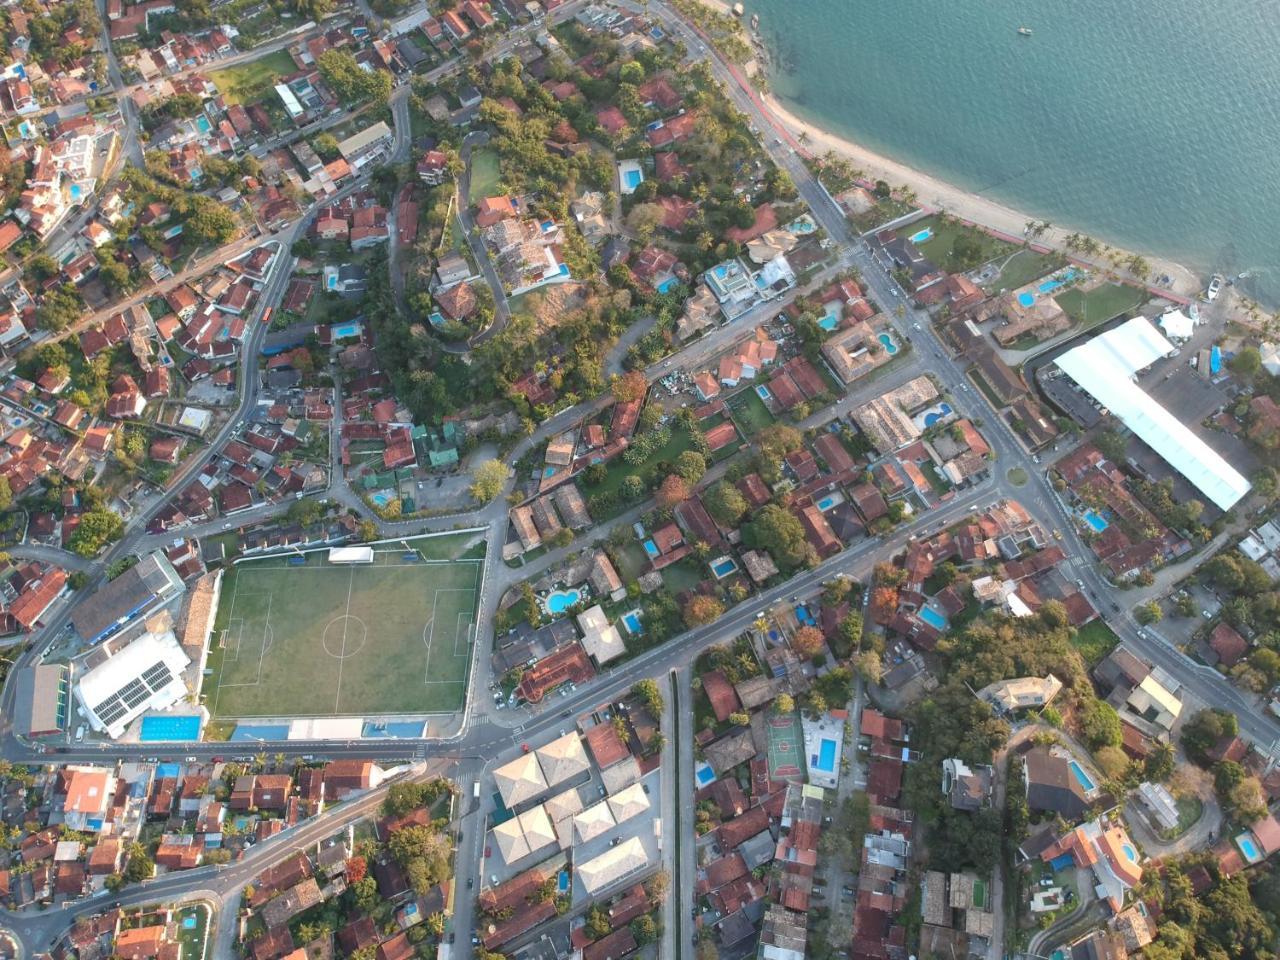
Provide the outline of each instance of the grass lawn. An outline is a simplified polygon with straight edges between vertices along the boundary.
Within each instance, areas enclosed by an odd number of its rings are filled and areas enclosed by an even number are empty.
[[[204,696],[214,717],[310,717],[431,713],[455,710],[463,701],[481,567],[476,561],[423,562],[457,554],[470,535],[422,541],[418,561],[405,561],[403,547],[380,548],[372,565],[334,565],[323,553],[309,554],[305,564],[293,566],[283,557],[243,563],[228,570],[224,577]]]
[[[922,471],[936,495],[940,496],[946,493],[951,489],[951,485],[940,475],[936,466],[930,459],[922,465]]]
[[[473,150],[471,155],[470,184],[470,194],[473,202],[485,197],[497,194],[500,177],[499,155],[494,151],[485,149]]]
[[[1070,289],[1055,297],[1056,301],[1073,320],[1087,327],[1105,322],[1124,312],[1140,306],[1147,298],[1145,291],[1127,285],[1107,283],[1085,293],[1076,288]]]
[[[211,72],[210,77],[228,104],[253,102],[268,93],[281,77],[297,72],[297,67],[287,50],[280,50],[248,62]]]
[[[1078,629],[1072,642],[1089,667],[1096,665],[1117,645],[1119,638],[1111,628],[1102,619],[1097,619]]]
[[[1203,812],[1203,802],[1194,794],[1176,796],[1175,802],[1178,814],[1178,824],[1174,832],[1174,836],[1179,836],[1191,828],[1200,818]]]
[[[675,563],[661,571],[666,588],[673,593],[691,589],[695,587],[710,575],[704,564],[690,556]]]
[[[1026,470],[1020,467],[1014,467],[1007,471],[1007,478],[1010,483],[1017,487],[1024,486],[1029,480]]]
[[[995,283],[999,288],[1013,290],[1042,277],[1065,265],[1066,259],[1059,253],[1043,254],[1024,248],[1019,250],[1003,264],[1000,274]]]
[[[208,908],[200,903],[182,910],[176,915],[178,939],[181,949],[181,960],[201,960],[204,956],[204,942],[209,916]]]
[[[970,372],[970,379],[978,388],[995,409],[1000,410],[1006,405],[995,393],[991,386],[981,374],[975,369]]]
[[[735,394],[726,401],[736,423],[747,438],[752,438],[761,430],[775,423],[776,419],[756,392],[753,386]]]
[[[928,258],[948,272],[964,272],[990,260],[1011,254],[1017,249],[1011,244],[995,238],[977,228],[937,215],[931,215],[902,228],[898,235],[913,236],[926,229],[932,230],[932,235],[926,240],[916,243],[917,248]],[[962,259],[956,256],[954,249],[957,241],[967,237],[981,249],[981,256],[975,261],[972,256]]]
[[[603,482],[594,486],[578,481],[584,496],[588,498],[601,493],[616,493],[627,476],[638,475],[648,488],[652,485],[658,464],[664,461],[673,462],[680,453],[692,448],[691,436],[686,428],[672,422],[671,439],[643,464],[635,466],[626,463],[623,457],[616,457],[607,464],[607,476]],[[619,502],[611,516],[624,512],[635,504]],[[610,518],[597,516],[597,522]]]

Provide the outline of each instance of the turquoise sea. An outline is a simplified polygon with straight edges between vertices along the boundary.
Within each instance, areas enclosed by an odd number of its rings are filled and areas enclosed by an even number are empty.
[[[1251,274],[1240,283],[1246,292],[1273,306],[1280,305],[1280,55],[1280,3],[1268,0],[745,0],[747,13],[759,12],[761,37],[770,53],[774,94],[805,119],[903,162],[1042,218],[1117,245],[1175,259],[1204,273]],[[1016,35],[1019,25],[1033,29],[1030,39]]]

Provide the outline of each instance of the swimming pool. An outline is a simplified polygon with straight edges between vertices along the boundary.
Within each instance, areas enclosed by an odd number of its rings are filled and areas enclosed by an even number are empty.
[[[558,875],[557,884],[558,890],[563,893],[568,891],[569,887],[569,875],[567,871],[561,871]]]
[[[1106,530],[1108,526],[1108,521],[1094,510],[1090,509],[1085,512],[1083,517],[1085,521],[1095,532],[1100,533]]]
[[[949,404],[944,402],[937,405],[937,407],[930,411],[925,413],[924,418],[924,424],[926,428],[934,426],[939,421],[951,415],[953,411]]]
[[[835,505],[837,501],[833,495],[828,495],[817,501],[816,504],[820,510],[825,512]]]
[[[211,128],[211,124],[207,117],[203,115],[199,115],[196,119],[196,123],[197,127],[202,134],[206,134],[210,132]]]
[[[703,762],[695,769],[695,778],[700,786],[706,786],[715,781],[716,777],[714,771],[707,763]]]
[[[757,385],[754,389],[761,400],[768,402],[772,397],[770,391],[763,385]]]
[[[370,495],[371,502],[380,507],[386,507],[394,499],[393,494],[389,491],[384,490],[377,491]]]
[[[582,595],[580,590],[576,589],[552,591],[544,601],[544,607],[549,614],[559,614],[578,603]]]
[[[80,200],[82,195],[82,190],[79,184],[71,184],[69,190],[71,200],[76,201]]]
[[[817,622],[812,615],[804,605],[799,605],[795,607],[795,615],[797,620],[801,623],[808,626],[816,626]]]
[[[639,186],[643,179],[641,172],[638,170],[629,170],[625,172],[624,181],[627,187],[632,190]]]
[[[194,741],[200,738],[201,718],[197,715],[181,715],[177,716],[148,716],[143,718],[139,736],[139,742],[180,741]]]
[[[652,559],[660,555],[660,552],[653,539],[648,539],[643,542],[643,547],[647,555]]]
[[[895,355],[899,350],[898,346],[890,334],[882,332],[876,337],[884,347],[887,353],[891,356]]]
[[[183,918],[182,925],[184,929],[195,929],[198,924],[198,919],[194,916],[190,916]]]
[[[1135,848],[1131,844],[1125,843],[1121,847],[1123,855],[1131,862],[1136,863],[1137,861],[1137,856]]]
[[[713,561],[710,566],[713,573],[717,579],[722,579],[736,571],[738,568],[736,562],[731,558],[726,556]]]
[[[816,757],[811,756],[810,768],[825,773],[833,773],[835,769],[836,750],[837,746],[835,741],[825,737],[820,740],[819,753]]]
[[[1069,764],[1074,777],[1086,793],[1092,792],[1096,789],[1096,785],[1078,762],[1072,759]]]
[[[933,231],[931,227],[927,227],[910,236],[909,239],[912,243],[917,244],[923,243],[930,239],[933,235]]]
[[[1248,862],[1256,862],[1261,858],[1261,854],[1251,836],[1247,833],[1243,833],[1236,838],[1236,842]]]
[[[659,294],[665,294],[680,283],[677,277],[670,277],[657,285],[656,289]]]
[[[362,329],[361,323],[351,321],[331,327],[332,338],[336,340],[359,336]]]
[[[1220,348],[1216,345],[1212,345],[1210,352],[1210,374],[1215,375],[1219,373],[1221,369],[1221,353]]]
[[[633,610],[623,615],[621,619],[624,625],[630,634],[637,635],[642,632],[642,628],[639,610]]]
[[[929,605],[926,605],[918,611],[919,618],[927,624],[938,630],[946,630],[948,623],[946,617]]]
[[[1077,275],[1077,271],[1073,268],[1069,268],[1062,273],[1058,275],[1040,283],[1037,288],[1041,294],[1045,294],[1049,293],[1065,285],[1073,280]]]
[[[1034,305],[1036,299],[1033,293],[1027,292],[1019,293],[1017,298],[1020,305],[1028,308]]]
[[[826,314],[818,321],[818,325],[824,330],[829,331],[833,331],[839,326],[839,317],[831,314]]]
[[[618,162],[618,172],[622,194],[627,195],[632,194],[645,179],[639,163],[633,159],[627,159]]]

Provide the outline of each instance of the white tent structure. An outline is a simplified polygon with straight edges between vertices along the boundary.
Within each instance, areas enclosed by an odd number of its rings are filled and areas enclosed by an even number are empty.
[[[1139,317],[1118,326],[1061,355],[1055,362],[1077,385],[1113,414],[1221,510],[1230,510],[1250,489],[1250,483],[1206,443],[1134,382],[1135,375],[1175,349],[1147,319]]]
[[[374,552],[371,546],[353,546],[351,547],[340,547],[330,548],[328,552],[328,561],[333,564],[371,564],[374,560]]]

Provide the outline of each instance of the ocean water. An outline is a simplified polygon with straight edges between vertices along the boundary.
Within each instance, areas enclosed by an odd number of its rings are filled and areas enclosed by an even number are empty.
[[[1272,306],[1280,304],[1280,46],[1280,3],[1264,0],[745,0],[747,14],[759,12],[761,37],[770,53],[772,90],[800,116],[886,155],[1044,219],[1117,245],[1175,259],[1202,272],[1250,273],[1241,288]],[[1024,24],[1034,31],[1029,39],[1015,33]]]

